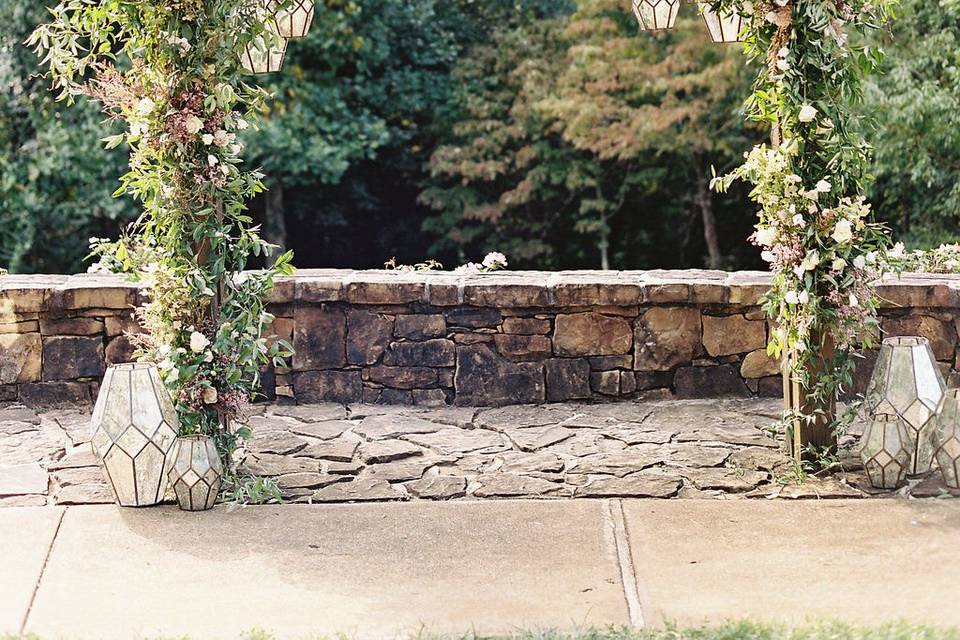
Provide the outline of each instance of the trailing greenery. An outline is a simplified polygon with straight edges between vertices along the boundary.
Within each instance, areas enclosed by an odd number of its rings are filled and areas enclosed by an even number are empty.
[[[239,66],[239,54],[255,38],[277,41],[248,0],[106,0],[95,4],[81,0],[64,0],[52,9],[51,22],[38,28],[30,38],[60,99],[72,102],[81,94],[100,101],[107,117],[123,126],[121,132],[105,138],[106,147],[129,146],[129,167],[116,194],[130,194],[144,208],[129,236],[116,243],[97,243],[95,250],[109,267],[119,265],[142,281],[150,300],[137,311],[147,334],[140,345],[139,358],[156,362],[175,399],[183,434],[202,433],[213,436],[227,458],[249,430],[235,425],[244,421],[244,406],[258,388],[260,367],[271,361],[282,366],[290,346],[264,335],[273,319],[266,311],[264,299],[277,275],[291,272],[289,253],[280,257],[272,270],[244,272],[250,259],[270,251],[245,211],[247,199],[263,190],[260,173],[244,167],[238,133],[248,127],[248,118],[263,109],[266,93],[248,83]]]
[[[790,353],[793,379],[799,383],[807,400],[793,407],[792,428],[827,420],[835,431],[842,430],[855,409],[835,418],[832,410],[842,389],[851,385],[857,349],[869,348],[878,327],[876,298],[872,286],[880,274],[880,254],[888,242],[884,228],[875,222],[866,195],[870,180],[870,148],[864,137],[864,117],[854,109],[862,101],[864,78],[879,66],[884,54],[864,41],[868,32],[887,24],[893,2],[887,0],[842,2],[819,0],[776,0],[749,14],[744,50],[760,71],[748,102],[751,117],[772,127],[772,144],[756,145],[739,168],[713,182],[721,192],[738,179],[752,184],[751,198],[760,206],[758,226],[752,237],[774,274],[774,285],[763,301],[767,315],[777,323],[767,351],[774,356]],[[714,9],[747,11],[743,3],[716,2]]]

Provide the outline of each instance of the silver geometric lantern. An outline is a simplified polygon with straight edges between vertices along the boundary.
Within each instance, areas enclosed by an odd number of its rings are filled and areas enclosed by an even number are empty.
[[[277,10],[283,0],[268,0],[268,7],[277,30],[277,34],[285,38],[301,38],[306,36],[311,26],[315,10],[314,0],[292,0],[287,9]]]
[[[178,438],[171,453],[167,478],[176,495],[180,509],[188,511],[201,511],[210,509],[215,505],[219,492],[223,476],[223,467],[213,439],[204,435],[191,435]]]
[[[150,363],[113,365],[106,371],[91,420],[92,433],[91,446],[120,505],[135,507],[154,505],[162,502],[166,488],[164,472],[170,450],[176,438],[180,425],[173,401],[155,366]]]
[[[934,420],[935,424],[934,437],[936,448],[935,457],[938,463],[946,485],[954,489],[960,489],[960,389],[951,389],[946,391],[938,408],[937,414]]]
[[[641,28],[646,31],[658,31],[673,28],[677,18],[680,6],[682,0],[632,0],[633,10]]]
[[[914,445],[914,454],[908,473],[913,476],[925,474],[930,469],[934,451],[933,433],[934,427],[933,418],[945,389],[945,383],[927,339],[920,337],[892,337],[884,340],[866,392],[865,407],[869,415],[893,413],[901,417],[910,429]]]
[[[861,441],[860,456],[872,486],[885,489],[896,489],[904,482],[914,457],[912,434],[903,419],[895,414],[886,414],[880,413],[872,416],[867,423]]]
[[[740,34],[747,20],[746,12],[751,8],[748,4],[744,6],[744,14],[739,13],[736,9],[731,9],[729,13],[719,14],[714,11],[708,3],[698,2],[700,11],[713,43],[732,43],[740,41]]]
[[[284,38],[279,45],[268,45],[264,37],[260,36],[247,44],[240,56],[241,65],[247,71],[254,74],[261,74],[278,72],[282,69],[288,41]]]

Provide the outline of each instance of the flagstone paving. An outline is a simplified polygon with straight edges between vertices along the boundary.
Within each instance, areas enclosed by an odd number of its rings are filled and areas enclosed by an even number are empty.
[[[495,408],[428,408],[370,405],[256,405],[250,424],[254,432],[243,467],[248,473],[275,478],[287,501],[311,503],[496,498],[841,498],[891,495],[870,489],[853,452],[844,453],[835,473],[797,483],[798,473],[782,451],[782,438],[774,429],[781,410],[776,400],[727,399],[723,400],[675,400],[595,404],[560,404]],[[110,503],[112,499],[88,446],[89,408],[38,412],[16,405],[0,406],[0,506],[30,506]],[[947,494],[936,474],[897,493],[902,496],[931,497]]]

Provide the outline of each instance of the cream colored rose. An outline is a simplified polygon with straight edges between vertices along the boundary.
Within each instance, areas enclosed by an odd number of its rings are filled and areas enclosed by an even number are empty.
[[[798,118],[800,122],[807,123],[813,121],[816,117],[818,112],[816,108],[808,104],[804,104],[801,108],[798,114]]]
[[[853,238],[853,231],[850,221],[843,219],[836,224],[832,237],[837,243],[842,244],[850,242]]]
[[[218,400],[218,394],[216,389],[207,387],[203,389],[201,396],[203,403],[209,405],[216,404]]]
[[[191,334],[190,341],[190,347],[193,352],[200,353],[204,351],[210,344],[209,340],[201,333],[196,331]]]
[[[191,115],[186,118],[185,122],[185,126],[188,132],[195,135],[201,131],[203,127],[203,121],[195,115]]]

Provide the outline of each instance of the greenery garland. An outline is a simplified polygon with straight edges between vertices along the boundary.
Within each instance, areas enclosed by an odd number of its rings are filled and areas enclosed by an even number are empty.
[[[764,4],[722,0],[710,6],[722,14],[735,10],[746,17],[744,48],[749,58],[762,66],[747,104],[751,118],[772,126],[772,144],[755,146],[746,156],[745,163],[728,175],[713,179],[714,188],[724,192],[737,179],[752,184],[751,198],[759,205],[759,222],[752,237],[774,274],[774,284],[762,303],[776,325],[767,350],[775,358],[789,353],[793,377],[802,387],[809,409],[787,418],[811,423],[830,417],[834,432],[843,429],[857,407],[836,418],[831,411],[840,392],[851,385],[857,349],[870,348],[878,334],[877,301],[873,286],[882,276],[881,256],[889,241],[886,230],[875,222],[865,195],[869,182],[870,148],[863,135],[868,123],[851,106],[861,100],[865,76],[876,69],[883,59],[883,51],[869,46],[864,36],[869,30],[881,28],[890,19],[894,0],[778,0]]]
[[[246,272],[250,257],[267,255],[272,247],[263,241],[245,210],[248,198],[263,190],[260,173],[244,167],[237,135],[263,107],[268,94],[246,83],[239,56],[253,40],[279,45],[279,38],[265,27],[259,1],[244,0],[64,0],[52,10],[52,21],[38,28],[28,41],[41,57],[61,101],[85,94],[99,100],[109,118],[126,122],[126,131],[105,139],[108,148],[126,144],[130,151],[129,170],[116,194],[131,194],[144,208],[129,237],[117,243],[94,241],[102,263],[133,273],[144,285],[150,300],[137,312],[147,333],[139,345],[138,358],[157,363],[175,399],[184,434],[201,433],[213,436],[227,460],[249,430],[234,425],[244,422],[244,406],[258,390],[261,367],[271,361],[281,367],[292,352],[289,344],[265,336],[274,318],[265,309],[265,298],[277,275],[292,273],[291,254],[281,255],[270,270]]]

